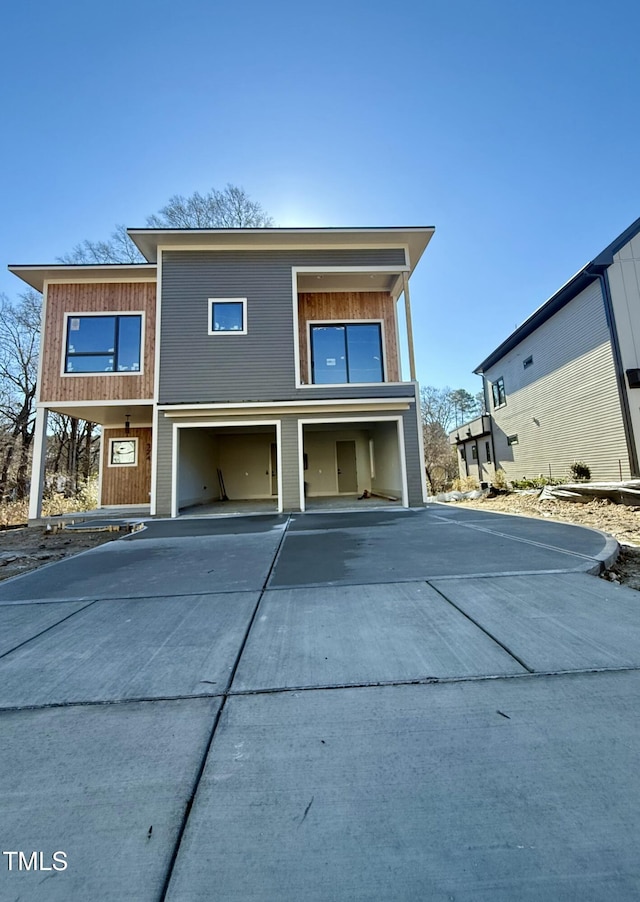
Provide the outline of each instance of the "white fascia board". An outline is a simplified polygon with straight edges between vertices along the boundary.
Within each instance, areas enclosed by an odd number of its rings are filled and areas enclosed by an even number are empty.
[[[305,406],[328,405],[342,406],[349,405],[358,405],[363,406],[381,404],[400,404],[405,405],[415,403],[415,396],[393,397],[349,399],[331,398],[322,400],[314,399],[309,400],[250,402],[201,404],[158,405],[158,410],[165,412],[187,410],[193,412],[215,410],[229,410],[274,407],[283,408]],[[412,385],[416,383],[385,383],[388,385],[393,384]]]
[[[37,407],[44,407],[51,408],[55,405],[69,407],[112,407],[153,406],[154,402],[153,399],[144,399],[130,398],[121,400],[97,400],[75,401],[68,401],[64,399],[56,400],[48,400],[44,402],[38,402]]]

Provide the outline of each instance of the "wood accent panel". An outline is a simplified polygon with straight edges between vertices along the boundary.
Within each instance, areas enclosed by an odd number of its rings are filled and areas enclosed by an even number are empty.
[[[393,382],[400,381],[398,362],[398,339],[396,327],[395,301],[388,292],[326,292],[324,293],[300,293],[298,297],[298,308],[301,380],[305,383],[309,383],[308,330],[308,323],[315,320],[324,321],[340,321],[376,319],[384,322],[385,357],[387,381]]]
[[[52,284],[48,286],[42,348],[42,372],[39,400],[45,402],[65,401],[150,399],[154,396],[154,361],[156,306],[156,282],[151,282],[129,283]],[[79,376],[61,375],[62,359],[66,337],[64,333],[64,313],[102,313],[106,314],[140,310],[145,312],[145,331],[143,339],[143,369],[139,375],[100,374]]]
[[[124,429],[104,429],[102,435],[102,484],[101,505],[148,504],[150,500],[151,478],[151,464],[152,432],[151,428],[131,428],[128,438],[138,438],[138,458],[136,467],[109,467],[109,450],[110,438],[125,439]]]

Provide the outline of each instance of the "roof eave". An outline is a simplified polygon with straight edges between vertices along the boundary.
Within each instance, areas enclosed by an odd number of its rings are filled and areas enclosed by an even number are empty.
[[[616,254],[640,232],[640,217],[624,231],[596,257],[566,283],[513,332],[484,360],[473,370],[474,374],[481,375],[491,366],[498,362],[507,353],[570,301],[611,265]]]
[[[194,246],[219,245],[223,242],[231,248],[236,244],[244,243],[255,244],[256,248],[272,248],[285,247],[294,244],[311,249],[325,239],[325,245],[350,247],[369,244],[380,247],[392,243],[409,245],[411,270],[415,268],[435,231],[434,226],[410,226],[406,227],[347,227],[315,228],[191,229],[171,229],[129,228],[127,233],[146,259],[154,263],[157,259],[159,246],[165,245],[182,246],[186,250]]]
[[[130,278],[135,281],[146,273],[150,277],[155,276],[157,269],[156,263],[145,263],[111,264],[68,264],[8,265],[8,270],[37,291],[43,292],[45,282],[54,280],[74,282],[88,279],[98,281],[112,279],[115,275],[119,278]]]

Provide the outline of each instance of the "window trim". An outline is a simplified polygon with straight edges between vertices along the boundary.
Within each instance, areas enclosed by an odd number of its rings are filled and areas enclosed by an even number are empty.
[[[145,348],[146,342],[146,312],[142,310],[107,310],[103,311],[75,312],[64,311],[60,373],[61,377],[70,377],[74,378],[85,377],[89,378],[122,376],[127,377],[144,375]],[[140,346],[140,370],[116,371],[66,372],[68,337],[68,319],[73,318],[85,318],[94,316],[104,317],[115,316],[139,316],[141,321]]]
[[[123,436],[109,438],[109,443],[107,459],[107,465],[111,468],[117,468],[138,467],[139,438],[135,437],[123,435]],[[134,463],[117,463],[113,462],[113,445],[117,442],[122,442],[125,441],[132,441],[134,444]]]
[[[247,305],[247,297],[226,297],[224,298],[216,297],[214,298],[208,298],[208,335],[219,336],[239,336],[248,334]],[[235,304],[242,303],[242,310],[243,330],[215,330],[213,327],[213,307],[216,303],[220,304],[224,303],[228,304],[233,303]]]
[[[332,388],[350,386],[377,386],[388,382],[385,325],[383,318],[369,319],[346,319],[342,318],[337,320],[306,320],[307,332],[306,336],[307,348],[307,368],[308,384],[299,386],[305,388]],[[381,382],[354,382],[332,383],[313,383],[313,371],[311,335],[313,326],[342,326],[354,325],[379,325],[382,359],[382,372],[383,378]]]
[[[500,376],[491,382],[493,409],[499,409],[506,406],[506,394],[504,382],[504,377]],[[502,401],[496,404],[496,392],[495,390],[500,383],[502,383]],[[498,397],[500,393],[498,389]]]
[[[515,433],[507,436],[507,447],[511,447],[519,444],[519,438],[517,433]]]
[[[523,360],[523,369],[526,369],[533,365],[534,361],[533,355],[529,355],[526,359]]]

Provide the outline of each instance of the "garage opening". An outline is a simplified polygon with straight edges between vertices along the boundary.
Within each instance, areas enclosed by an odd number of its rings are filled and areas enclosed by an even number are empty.
[[[277,431],[275,425],[206,426],[178,428],[177,493],[178,514],[209,515],[234,513],[277,512],[279,508],[279,481]]]
[[[397,420],[344,423],[308,423],[303,426],[303,474],[305,509],[310,510],[344,506],[361,501],[373,502],[382,506],[407,504],[401,446]]]

